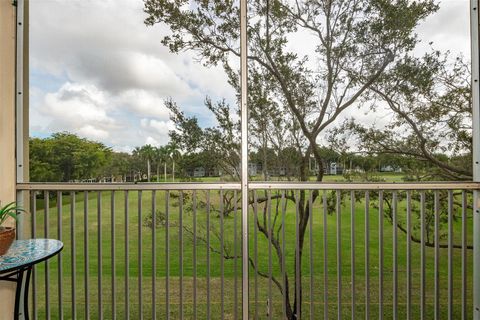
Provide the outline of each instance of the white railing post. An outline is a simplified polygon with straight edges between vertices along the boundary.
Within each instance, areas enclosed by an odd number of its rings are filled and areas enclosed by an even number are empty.
[[[472,87],[472,107],[473,105],[472,116],[473,160],[473,180],[477,182],[480,181],[480,85],[479,36],[479,0],[471,0],[470,12],[471,34],[471,39]],[[473,311],[474,319],[480,320],[480,194],[478,189],[473,192],[474,197],[473,201],[473,226],[474,230],[473,241],[474,248],[473,269],[474,286],[473,295]]]
[[[242,308],[243,314],[242,319],[248,320],[249,305],[248,274],[249,269],[248,230],[248,117],[247,94],[247,8],[247,0],[240,0],[240,21],[241,71],[241,183],[242,205],[242,278]]]

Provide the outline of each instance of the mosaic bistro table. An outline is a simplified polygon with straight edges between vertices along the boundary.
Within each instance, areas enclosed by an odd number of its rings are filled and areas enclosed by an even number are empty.
[[[63,242],[51,239],[31,239],[27,240],[15,240],[6,254],[0,257],[0,281],[6,281],[15,282],[16,284],[14,319],[18,319],[23,314],[23,319],[29,319],[28,310],[28,290],[32,267],[36,264],[49,259],[59,253],[63,248]],[[19,308],[23,299],[23,311]]]

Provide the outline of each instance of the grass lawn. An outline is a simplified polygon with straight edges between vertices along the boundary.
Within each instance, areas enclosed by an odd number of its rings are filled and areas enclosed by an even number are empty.
[[[382,172],[375,172],[373,176],[386,182],[404,182],[404,173]],[[203,177],[201,178],[190,178],[187,180],[183,180],[181,181],[195,182],[207,182],[209,183],[222,182],[226,181],[221,177]],[[330,182],[328,183],[337,182],[347,182],[343,175],[324,175],[323,182]],[[259,174],[251,178],[252,181],[263,181],[263,175]],[[271,179],[273,181],[283,181],[284,177],[273,176]],[[309,176],[309,181],[315,181],[317,177],[313,176]],[[166,182],[172,182],[171,176],[168,176]],[[161,176],[160,182],[165,182],[165,179]],[[156,178],[152,178],[152,182],[156,182]],[[180,181],[177,178],[176,182]]]
[[[111,192],[102,192],[100,196],[100,234],[98,223],[98,192],[89,192],[87,222],[87,243],[85,239],[84,192],[77,193],[74,213],[75,267],[75,305],[78,319],[85,315],[85,271],[84,250],[88,251],[88,294],[90,319],[98,319],[99,291],[99,235],[101,235],[101,297],[105,319],[112,319],[112,305],[115,301],[116,313],[120,319],[125,318],[125,305],[128,298],[131,319],[139,319],[139,277],[141,281],[143,313],[146,319],[152,318],[152,301],[153,275],[155,275],[156,308],[157,318],[164,319],[166,310],[166,227],[151,228],[144,225],[145,217],[151,213],[152,192],[142,191],[142,215],[139,217],[139,192],[128,192],[128,230],[125,230],[125,193],[116,191],[115,195],[114,226],[112,230]],[[58,319],[59,307],[58,280],[63,282],[62,302],[64,318],[72,318],[72,257],[70,195],[64,194],[61,215],[56,208],[56,199],[51,200],[48,216],[48,229],[46,234],[43,201],[39,199],[36,215],[36,236],[57,238],[60,225],[65,248],[62,254],[62,273],[59,277],[58,258],[51,259],[48,266],[49,286],[49,302],[52,319]],[[193,238],[189,232],[183,232],[183,301],[185,318],[193,318],[193,278],[195,265],[197,280],[197,319],[205,319],[207,310],[207,246],[201,239],[206,239],[207,221],[206,208],[199,206],[196,216],[197,229],[196,264],[193,263]],[[302,263],[303,303],[303,317],[308,319],[311,302],[315,319],[322,317],[324,308],[323,241],[323,209],[320,201],[316,201],[313,208],[312,254],[310,258],[310,234],[307,227]],[[177,192],[171,192],[169,211],[169,297],[170,313],[173,319],[178,318],[180,307],[180,228]],[[355,203],[354,220],[355,235],[354,239],[356,316],[364,316],[366,287],[365,266],[365,201]],[[350,318],[352,285],[351,278],[351,215],[349,195],[345,195],[341,216],[341,312]],[[371,318],[378,317],[379,285],[379,215],[372,199],[368,217],[370,234],[368,247],[370,252],[369,285]],[[327,217],[327,246],[328,312],[333,318],[337,313],[337,215],[330,211]],[[237,268],[235,273],[235,259],[224,260],[224,313],[226,319],[234,319],[235,282],[238,288],[237,295],[238,314],[241,315],[241,259],[236,260]],[[393,290],[393,226],[385,217],[384,227],[384,316],[392,316]],[[250,318],[255,318],[255,308],[260,319],[266,318],[269,283],[268,279],[256,276],[250,267]],[[407,286],[407,243],[405,234],[398,230],[398,284],[399,318],[406,318]],[[221,319],[221,256],[215,252],[210,252],[210,304],[211,319]],[[289,203],[285,217],[285,231],[286,263],[291,286],[294,278],[295,232],[295,209],[293,203]],[[241,217],[239,211],[224,217],[224,243],[229,254],[233,255],[235,234],[237,238],[237,253],[241,255]],[[420,298],[420,244],[412,242],[412,318],[419,318]],[[426,306],[427,318],[433,318],[434,288],[434,249],[426,247]],[[453,249],[454,319],[461,316],[461,250]],[[440,249],[440,313],[446,315],[448,279],[447,249]],[[36,281],[38,314],[40,319],[45,318],[45,304],[47,297],[45,287],[46,268],[43,263],[36,268]],[[258,269],[268,274],[269,268],[268,241],[258,232]],[[209,217],[211,246],[220,250],[221,219],[215,211]],[[467,311],[470,318],[472,306],[472,251],[468,250]],[[272,285],[273,319],[280,319],[282,312],[282,298],[278,289]],[[252,259],[255,251],[254,213],[250,211],[249,247]],[[183,210],[182,226],[192,230],[194,216],[190,210]],[[157,209],[165,213],[165,192],[157,191],[156,196]],[[456,219],[453,226],[455,243],[461,243],[461,219]],[[280,280],[281,270],[273,249],[272,275]],[[405,201],[399,203],[399,221],[403,224],[406,218]],[[468,243],[472,238],[472,214],[468,211]],[[210,191],[212,203],[217,209],[219,200],[218,192]],[[310,298],[310,260],[313,265],[313,296]],[[153,271],[153,234],[155,232],[156,267]],[[113,260],[111,239],[113,229],[115,233],[115,247]],[[128,262],[128,293],[125,284],[127,258]],[[198,201],[205,199],[205,193],[198,191]],[[413,224],[418,226],[418,218],[412,213]],[[116,273],[112,276],[112,259]],[[257,280],[258,293],[254,292]],[[413,234],[418,235],[417,226]],[[260,205],[258,213],[263,213]],[[445,235],[445,227],[440,231]],[[446,243],[446,237],[440,241]]]

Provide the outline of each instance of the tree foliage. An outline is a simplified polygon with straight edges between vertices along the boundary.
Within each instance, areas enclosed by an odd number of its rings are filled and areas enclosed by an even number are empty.
[[[305,182],[308,178],[309,162],[311,154],[320,166],[316,176],[317,182],[323,180],[322,156],[318,142],[322,133],[331,128],[342,113],[349,108],[360,105],[376,94],[375,89],[385,76],[393,72],[399,61],[409,56],[417,41],[414,31],[419,22],[438,8],[432,0],[415,1],[401,0],[370,0],[320,1],[314,0],[296,1],[264,0],[248,2],[248,61],[250,122],[253,128],[250,143],[266,154],[268,148],[275,149],[293,148],[301,156],[295,178]],[[237,1],[145,0],[146,25],[165,24],[172,31],[160,40],[174,53],[191,50],[207,66],[222,65],[231,84],[239,94],[240,87],[238,70],[240,17]],[[213,154],[220,151],[222,162],[228,165],[235,175],[235,168],[239,168],[238,109],[232,112],[224,102],[210,103],[207,98],[207,106],[217,119],[218,127],[201,129],[195,119],[186,117],[172,101],[167,104],[174,115],[173,119],[177,126],[177,132],[172,135],[185,148],[201,141],[211,149]],[[301,262],[305,231],[309,220],[309,202],[306,198],[306,191],[301,191],[299,197],[291,197],[299,209],[299,258]],[[299,318],[296,294],[301,290],[301,283],[294,283],[294,297],[290,300],[288,276],[286,292],[279,287],[286,299],[288,319]],[[257,224],[257,228],[273,245],[280,261],[284,258],[277,237],[272,237],[274,225]],[[302,38],[309,45],[306,50],[295,50],[294,39]],[[184,135],[193,131],[203,133],[193,137]],[[314,191],[313,202],[317,199],[318,193]]]
[[[372,88],[377,99],[372,105],[372,110],[386,108],[393,118],[386,126],[366,126],[352,119],[336,132],[350,132],[357,136],[361,146],[365,151],[404,157],[416,162],[419,166],[428,168],[423,175],[418,176],[419,180],[445,179],[450,180],[472,180],[472,110],[470,74],[469,66],[461,56],[452,61],[448,56],[435,51],[420,58],[406,57],[397,63],[397,67],[383,78],[381,83]]]
[[[343,111],[358,102],[381,77],[384,73],[391,69],[395,59],[411,51],[417,41],[413,30],[421,19],[437,9],[433,1],[410,1],[352,0],[348,1],[304,1],[300,2],[268,1],[250,2],[249,7],[249,62],[250,94],[249,99],[253,123],[257,120],[259,127],[266,127],[261,122],[266,115],[255,118],[255,114],[263,115],[265,108],[274,106],[283,121],[279,127],[289,127],[292,140],[298,139],[297,145],[305,155],[312,153],[321,163],[317,145],[319,134],[331,125]],[[174,53],[192,49],[206,65],[223,65],[234,88],[239,88],[238,73],[232,62],[239,55],[239,5],[232,1],[181,1],[145,0],[145,10],[148,15],[147,24],[163,23],[169,26],[172,32],[161,40]],[[300,54],[290,49],[289,38],[307,34],[316,46],[311,54]],[[262,140],[259,136],[251,138]],[[317,180],[322,178],[321,172]]]
[[[240,161],[239,150],[240,146],[239,121],[232,121],[231,108],[224,100],[214,104],[208,97],[205,101],[205,106],[212,112],[218,124],[216,127],[201,128],[196,118],[187,115],[180,109],[176,103],[170,100],[165,103],[171,114],[171,118],[175,124],[175,130],[170,131],[171,143],[184,151],[188,155],[200,154],[205,163],[202,165],[206,167],[214,165],[224,173],[234,179],[240,179],[239,166]]]
[[[30,177],[31,181],[55,181],[68,182],[73,180],[95,178],[102,172],[103,168],[109,163],[112,153],[111,149],[101,143],[81,138],[73,134],[65,132],[55,133],[50,137],[44,139],[38,138],[30,138]]]

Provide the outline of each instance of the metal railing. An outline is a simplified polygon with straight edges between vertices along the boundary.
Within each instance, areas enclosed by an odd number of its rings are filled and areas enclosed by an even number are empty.
[[[58,257],[35,268],[32,281],[32,314],[34,319],[241,319],[245,309],[250,319],[388,318],[401,319],[471,319],[473,310],[473,205],[472,190],[478,190],[480,185],[474,182],[413,184],[273,183],[249,183],[247,220],[249,230],[242,230],[241,189],[240,183],[175,184],[18,184],[17,190],[30,193],[32,237],[58,238],[65,243],[65,249]],[[242,281],[244,265],[248,265],[247,289]],[[248,256],[242,256],[244,237],[248,237]],[[242,292],[248,292],[248,306],[242,308]]]

